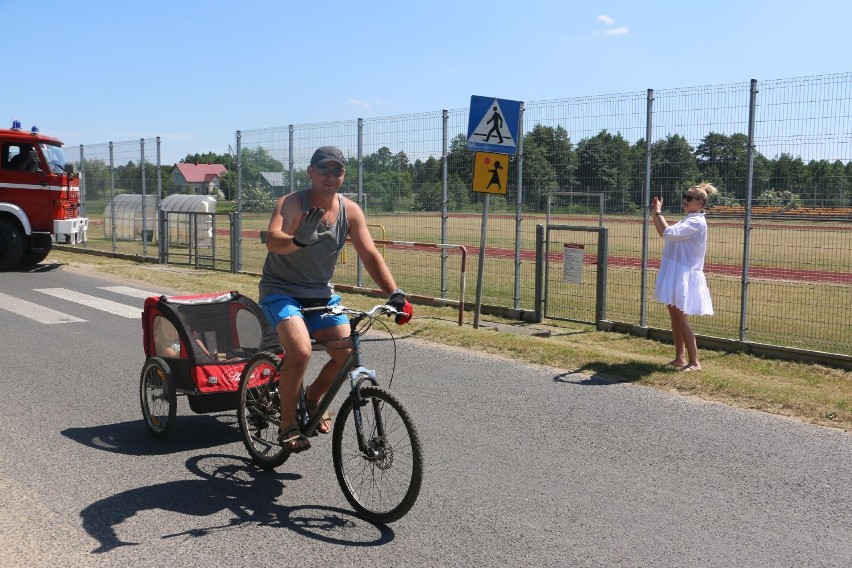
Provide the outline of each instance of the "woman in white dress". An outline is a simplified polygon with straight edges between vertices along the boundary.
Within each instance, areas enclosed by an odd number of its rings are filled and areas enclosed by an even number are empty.
[[[664,240],[664,248],[654,294],[655,299],[667,305],[672,325],[672,331],[675,348],[675,358],[668,364],[684,371],[697,371],[701,369],[695,336],[688,321],[688,315],[710,315],[714,313],[711,298],[703,271],[707,234],[707,225],[703,211],[709,195],[717,193],[717,189],[709,183],[703,183],[690,188],[682,196],[682,206],[686,214],[685,218],[670,226],[662,214],[663,199],[655,196],[652,201],[653,221],[656,230]]]

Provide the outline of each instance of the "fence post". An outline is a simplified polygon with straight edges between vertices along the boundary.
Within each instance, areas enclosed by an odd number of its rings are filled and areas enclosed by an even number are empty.
[[[363,193],[363,138],[364,122],[362,118],[357,118],[357,153],[358,175],[358,200],[360,206]],[[363,286],[363,267],[359,256],[356,254],[356,282],[359,287]]]
[[[543,275],[545,262],[544,249],[544,226],[540,224],[536,224],[536,234],[535,253],[536,257],[535,266],[535,282],[534,319],[535,323],[541,323],[543,320]]]
[[[293,193],[295,190],[295,171],[294,148],[294,125],[290,124],[288,128],[288,133],[289,175],[289,193]]]
[[[601,321],[606,320],[606,305],[607,275],[608,245],[608,229],[604,227],[600,227],[598,234],[598,244],[596,306],[596,329],[601,330]]]
[[[239,215],[233,211],[229,213],[230,224],[231,256],[231,272],[236,274],[235,262],[234,260],[236,256],[236,245],[237,241],[236,236],[236,228],[235,217]],[[214,237],[215,240],[215,234]]]
[[[740,318],[739,341],[746,341],[749,274],[749,265],[750,233],[752,229],[751,222],[753,179],[754,170],[755,126],[756,99],[757,93],[757,81],[752,79],[750,83],[748,139],[747,159],[748,163],[746,197],[744,223],[743,255],[741,285],[742,285],[741,298]]]
[[[115,180],[114,157],[114,146],[113,142],[109,142],[109,160],[110,182],[110,197],[111,234],[112,250],[114,255],[117,251],[115,216]]]
[[[237,171],[237,211],[238,215],[233,220],[233,224],[235,228],[236,247],[234,249],[232,272],[235,273],[242,271],[242,247],[241,224],[240,220],[242,212],[242,175],[241,152],[241,132],[239,129],[236,133]]]
[[[442,114],[442,205],[441,228],[441,244],[447,244],[448,240],[448,158],[449,152],[448,113],[448,109],[443,109]],[[447,264],[448,258],[446,249],[442,249],[441,254],[441,264],[440,287],[441,298],[446,298],[447,290]]]
[[[654,98],[653,89],[647,89],[646,123],[646,146],[645,165],[646,169],[642,200],[643,216],[641,263],[640,306],[640,313],[639,324],[642,328],[647,326],[647,281],[649,246],[650,198],[651,169],[652,157],[652,139],[653,105]]]
[[[87,217],[86,194],[87,194],[86,187],[85,165],[84,150],[84,146],[81,144],[79,148],[80,166],[80,217]]]
[[[162,177],[161,154],[161,139],[157,135],[156,140],[157,188],[156,193],[156,201],[158,233],[158,262],[161,264],[165,263],[165,250],[163,241],[167,238],[162,231],[163,224],[162,219],[163,214],[162,209]]]
[[[521,275],[521,234],[523,199],[523,137],[524,128],[523,124],[525,109],[524,102],[521,101],[519,107],[518,141],[516,146],[517,164],[516,211],[515,244],[514,290],[513,309],[519,309],[520,305]]]
[[[141,205],[142,215],[141,231],[142,249],[142,254],[143,258],[148,258],[147,247],[147,195],[145,157],[145,138],[140,138],[140,162],[141,184],[141,189],[142,201]]]
[[[168,213],[165,211],[160,211],[159,217],[159,226],[160,242],[161,258],[160,262],[163,264],[168,264],[169,260],[168,258],[169,254],[168,250],[169,236]]]

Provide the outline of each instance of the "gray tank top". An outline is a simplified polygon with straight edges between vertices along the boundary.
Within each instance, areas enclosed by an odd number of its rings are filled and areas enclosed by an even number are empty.
[[[259,298],[274,294],[281,294],[296,298],[330,298],[335,291],[330,282],[334,272],[339,254],[343,247],[348,233],[348,221],[343,197],[338,194],[339,212],[335,224],[331,227],[332,236],[314,245],[302,248],[289,254],[267,253],[259,285]],[[308,211],[307,189],[297,192],[303,211]]]

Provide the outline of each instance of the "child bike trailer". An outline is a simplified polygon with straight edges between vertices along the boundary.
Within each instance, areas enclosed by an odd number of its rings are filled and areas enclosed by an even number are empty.
[[[156,437],[164,437],[174,425],[178,396],[186,396],[191,410],[197,414],[237,410],[240,375],[248,359],[258,351],[269,351],[284,356],[276,334],[259,305],[251,299],[235,291],[222,293],[182,296],[155,296],[146,298],[142,315],[143,345],[146,358],[140,381],[140,399],[142,412],[147,429]]]

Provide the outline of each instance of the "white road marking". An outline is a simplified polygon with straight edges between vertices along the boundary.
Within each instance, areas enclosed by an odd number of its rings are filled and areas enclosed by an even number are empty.
[[[99,310],[130,319],[141,319],[141,312],[140,308],[100,298],[61,288],[49,288],[47,289],[36,289],[35,291],[83,305]]]
[[[86,320],[45,307],[36,304],[31,302],[0,293],[0,309],[11,312],[44,324],[50,324],[73,323],[86,322]]]
[[[145,299],[152,296],[158,296],[163,295],[157,293],[125,286],[106,286],[104,287],[100,287],[100,289],[111,292],[136,298]]]

